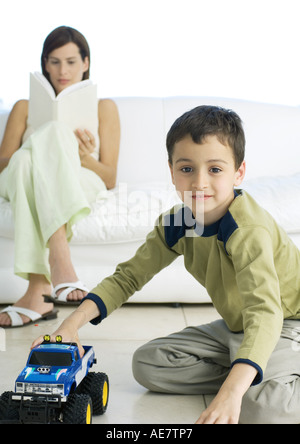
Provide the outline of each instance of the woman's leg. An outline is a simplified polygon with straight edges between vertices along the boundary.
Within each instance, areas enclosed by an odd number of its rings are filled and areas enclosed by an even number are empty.
[[[50,237],[49,242],[49,260],[51,275],[51,280],[54,287],[59,284],[66,282],[75,282],[79,280],[77,276],[71,260],[69,245],[67,239],[65,226],[63,226],[58,230]],[[67,300],[72,301],[80,301],[87,293],[80,290],[75,290],[68,295]],[[60,291],[57,292],[59,295]]]
[[[15,305],[31,309],[41,314],[48,313],[50,306],[44,305],[42,295],[51,293],[50,283],[52,278],[54,284],[66,282],[74,282],[78,280],[72,265],[67,241],[72,237],[72,225],[91,211],[80,181],[81,169],[78,153],[78,144],[74,135],[69,129],[55,123],[51,123],[36,133],[13,155],[8,166],[0,175],[0,195],[10,201],[12,206],[15,224],[15,274],[29,280],[29,285],[25,294]],[[11,321],[6,313],[0,315],[0,325],[10,325]],[[69,295],[68,299],[77,300],[83,297],[84,293],[75,291]],[[52,242],[51,251],[51,258],[52,270],[49,266],[48,248]],[[59,242],[55,241],[57,231],[59,236]]]
[[[51,286],[45,276],[36,274],[30,274],[28,288],[25,294],[15,305],[17,307],[27,308],[43,315],[49,312],[53,309],[53,304],[45,303],[42,295],[51,292]],[[5,327],[11,325],[11,319],[8,314],[4,313],[0,313],[0,327]],[[26,316],[20,315],[24,324],[30,322],[30,319]]]
[[[51,274],[51,279],[54,286],[55,286],[63,282],[74,282],[79,281],[71,261],[70,251],[66,236],[66,230],[64,225],[55,233],[51,237],[49,241],[49,259]],[[45,303],[42,295],[51,293],[51,286],[44,275],[34,274],[30,274],[28,288],[25,294],[15,305],[17,307],[27,308],[43,315],[49,312],[53,309],[53,304]],[[87,293],[80,290],[70,292],[67,299],[71,301],[80,301]],[[11,325],[11,318],[5,313],[0,313],[0,327],[3,327]],[[30,322],[30,319],[26,316],[20,315],[24,324]]]

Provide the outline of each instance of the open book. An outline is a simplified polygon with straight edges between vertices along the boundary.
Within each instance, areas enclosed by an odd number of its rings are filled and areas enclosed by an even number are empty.
[[[97,139],[98,131],[98,109],[97,86],[93,84],[90,80],[85,80],[77,83],[66,88],[56,96],[54,89],[45,76],[38,72],[30,73],[30,95],[29,104],[28,127],[35,130],[42,125],[50,121],[55,120],[65,123],[74,131],[76,129],[88,129]]]

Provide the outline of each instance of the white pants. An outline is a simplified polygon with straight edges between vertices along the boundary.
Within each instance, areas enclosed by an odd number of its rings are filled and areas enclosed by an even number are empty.
[[[72,236],[72,225],[90,213],[90,203],[97,199],[98,195],[106,189],[102,180],[93,172],[81,167],[76,137],[68,127],[58,122],[49,122],[37,130],[12,157],[8,165],[0,174],[0,196],[10,201],[14,215],[15,243],[15,273],[28,280],[30,273],[43,274],[50,282],[50,276],[47,245],[50,237],[61,227],[66,224],[68,241]]]

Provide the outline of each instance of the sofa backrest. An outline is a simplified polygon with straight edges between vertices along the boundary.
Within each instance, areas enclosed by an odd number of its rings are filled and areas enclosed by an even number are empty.
[[[144,182],[170,182],[170,176],[167,161],[165,142],[167,132],[175,119],[185,112],[199,105],[216,105],[232,109],[238,113],[243,121],[247,140],[246,151],[247,170],[246,178],[251,179],[266,176],[281,176],[293,174],[300,171],[300,107],[294,107],[282,105],[265,104],[240,100],[203,97],[172,97],[168,98],[124,97],[114,99],[118,106],[121,123],[121,138],[120,155],[118,171],[118,183],[124,182],[136,184]],[[0,118],[0,141],[2,138],[8,113],[1,113]]]
[[[238,113],[243,121],[246,137],[246,153],[247,169],[246,178],[251,179],[266,176],[291,175],[300,171],[300,107],[266,104],[241,100],[203,97],[172,97],[168,98],[114,98],[119,108],[122,131],[122,139],[118,180],[131,182],[133,178],[140,181],[170,180],[167,165],[167,158],[165,144],[166,135],[175,119],[187,111],[199,105],[215,105],[232,109]]]

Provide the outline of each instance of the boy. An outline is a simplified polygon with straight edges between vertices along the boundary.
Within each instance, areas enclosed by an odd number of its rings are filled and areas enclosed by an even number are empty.
[[[175,207],[167,214],[160,217],[157,225],[131,260],[118,266],[115,273],[100,283],[83,301],[81,305],[53,335],[60,334],[67,340],[78,338],[77,331],[87,321],[97,324],[138,290],[162,269],[183,254],[186,268],[207,290],[222,319],[207,325],[187,328],[180,332],[150,342],[136,351],[133,358],[133,372],[136,380],[150,390],[168,393],[197,394],[218,393],[211,404],[200,416],[197,423],[300,423],[300,355],[295,344],[300,315],[300,252],[269,214],[265,211],[245,192],[233,188],[240,185],[245,175],[245,138],[240,118],[232,111],[210,106],[200,106],[186,113],[175,121],[167,136],[167,146],[172,180],[179,194],[189,198],[185,206]],[[193,224],[186,222],[186,214],[192,210]],[[41,341],[40,337],[33,345]]]

